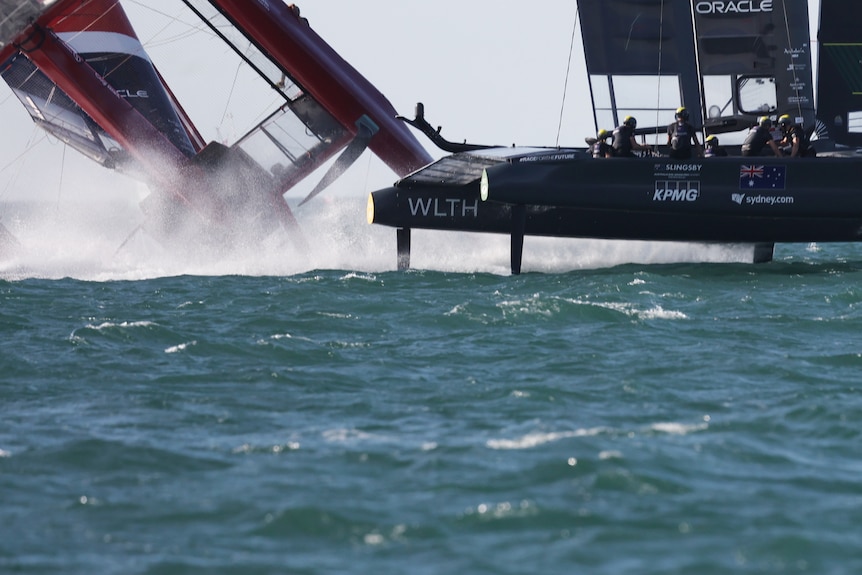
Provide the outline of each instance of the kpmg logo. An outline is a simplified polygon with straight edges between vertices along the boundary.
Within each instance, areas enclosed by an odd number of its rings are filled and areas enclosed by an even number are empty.
[[[653,201],[666,202],[694,202],[698,200],[700,196],[700,181],[655,181],[655,187]]]
[[[773,11],[773,0],[733,0],[719,1],[701,1],[696,3],[695,8],[698,14],[712,15],[715,14],[754,14]]]

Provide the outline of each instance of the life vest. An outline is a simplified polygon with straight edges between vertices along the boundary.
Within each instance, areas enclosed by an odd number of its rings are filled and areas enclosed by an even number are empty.
[[[800,156],[804,155],[810,149],[810,140],[805,131],[798,125],[793,125],[788,130],[786,135],[788,139],[788,143],[792,146],[792,139],[794,135],[799,139],[799,149],[798,151]]]
[[[759,127],[752,128],[743,143],[741,149],[744,156],[758,156],[762,152],[768,141],[772,139],[770,131],[766,128],[758,126]]]
[[[603,140],[599,140],[594,143],[592,147],[592,154],[593,158],[605,158],[609,151],[612,156],[614,151],[612,147]]]
[[[687,152],[691,150],[691,142],[694,135],[694,128],[687,122],[680,123],[675,123],[670,126],[668,131],[671,136],[671,146],[673,150],[681,152]]]
[[[633,131],[629,126],[621,125],[614,130],[613,135],[613,148],[615,151],[615,155],[622,156],[631,156],[632,152],[631,139],[633,135]]]

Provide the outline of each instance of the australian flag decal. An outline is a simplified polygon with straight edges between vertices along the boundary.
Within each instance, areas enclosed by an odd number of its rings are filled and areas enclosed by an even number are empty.
[[[742,190],[781,190],[785,189],[786,174],[786,166],[742,165],[740,171],[739,188]]]

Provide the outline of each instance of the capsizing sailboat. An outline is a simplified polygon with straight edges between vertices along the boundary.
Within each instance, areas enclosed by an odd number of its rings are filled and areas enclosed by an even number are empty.
[[[261,115],[248,114],[250,108],[240,97],[236,112],[225,110],[224,117],[251,116],[251,122],[238,128],[238,137],[205,138],[192,118],[201,110],[184,106],[146,50],[121,0],[0,0],[0,73],[38,127],[103,166],[133,176],[152,190],[142,204],[146,219],[140,228],[163,243],[187,250],[212,245],[218,253],[237,244],[253,244],[284,230],[301,248],[305,240],[283,195],[323,166],[330,166],[306,197],[306,201],[320,193],[368,148],[400,177],[430,162],[432,157],[406,125],[396,119],[396,112],[388,100],[322,39],[294,5],[280,1],[220,0],[179,0],[135,8],[170,17],[153,36],[168,36],[170,43],[187,36],[196,42],[192,55],[176,48],[168,54],[173,61],[189,56],[185,64],[188,76],[200,73],[200,55],[217,55],[216,68],[234,82],[219,92],[206,78],[194,84],[198,101],[228,100],[234,89],[261,96],[265,106]],[[0,228],[0,244],[13,242],[8,232]]]
[[[638,158],[593,159],[587,148],[510,148],[453,143],[444,139],[425,119],[421,103],[414,119],[406,120],[450,154],[368,197],[368,222],[397,228],[398,267],[409,268],[411,229],[425,229],[499,233],[511,236],[511,272],[521,273],[525,235],[583,238],[752,244],[754,262],[770,261],[777,242],[845,242],[862,240],[862,155],[857,154],[862,138],[862,34],[844,1],[821,1],[817,106],[815,101],[807,0],[674,1],[664,0],[607,0],[577,2],[596,128],[619,126],[627,115],[642,120],[635,134],[652,151]],[[806,130],[814,142],[818,158],[741,157],[739,143],[761,116],[777,119],[785,114]],[[729,151],[729,157],[673,160],[666,155],[667,128],[679,106],[684,106],[701,134],[720,135]]]

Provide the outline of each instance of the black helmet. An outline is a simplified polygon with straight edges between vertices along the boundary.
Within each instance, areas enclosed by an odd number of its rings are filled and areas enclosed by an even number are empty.
[[[759,118],[758,123],[760,127],[769,128],[772,126],[772,122],[770,118],[767,116],[763,116]]]
[[[675,117],[677,119],[681,119],[685,121],[689,120],[689,114],[686,109],[685,107],[680,107],[676,110]]]
[[[623,124],[630,127],[634,129],[637,125],[637,121],[634,117],[630,116],[628,116],[624,119]]]
[[[790,116],[786,114],[783,115],[778,118],[778,122],[779,126],[783,129],[791,125],[792,123]]]
[[[705,141],[708,146],[713,147],[717,147],[719,144],[719,139],[715,135],[711,135],[707,137]]]

